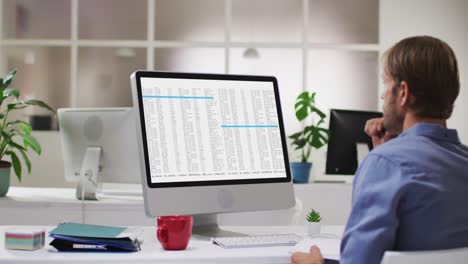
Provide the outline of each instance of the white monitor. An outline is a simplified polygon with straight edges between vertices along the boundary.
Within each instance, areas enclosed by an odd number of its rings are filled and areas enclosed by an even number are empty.
[[[131,183],[140,184],[141,180],[135,134],[135,114],[133,108],[63,108],[58,110],[59,127],[62,146],[62,154],[64,161],[65,175],[66,181],[78,182],[76,195],[78,199],[97,200],[96,191],[100,183],[104,182],[117,183]]]
[[[137,117],[137,138],[143,179],[142,180],[146,213],[153,217],[164,215],[195,215],[194,233],[204,233],[209,236],[218,236],[217,213],[283,209],[293,207],[295,202],[290,171],[277,82],[275,77],[137,71],[131,75],[133,101]]]

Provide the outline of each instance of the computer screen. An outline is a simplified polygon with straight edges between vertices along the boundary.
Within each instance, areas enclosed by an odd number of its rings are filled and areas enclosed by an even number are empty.
[[[383,117],[382,113],[378,112],[346,110],[331,109],[330,114],[330,124],[329,122],[330,138],[328,144],[326,164],[326,174],[335,175],[354,175],[358,166],[358,157],[359,145],[366,144],[367,146],[367,152],[373,148],[372,139],[366,134],[364,130],[367,120],[374,118]]]
[[[294,206],[294,199],[277,83],[275,77],[227,75],[178,73],[139,71],[131,76],[134,104],[139,116],[138,134],[140,159],[145,177],[143,181],[146,211],[152,216],[175,214],[210,214],[214,213],[282,209]]]
[[[62,108],[58,110],[59,129],[61,140],[66,181],[79,182],[77,190],[77,199],[96,199],[95,194],[98,184],[103,182],[114,183],[124,183],[141,184],[141,179],[136,141],[136,122],[133,108]],[[81,197],[83,191],[85,197]]]

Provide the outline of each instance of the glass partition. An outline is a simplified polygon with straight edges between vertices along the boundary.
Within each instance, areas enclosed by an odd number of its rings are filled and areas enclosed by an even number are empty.
[[[71,5],[70,0],[3,0],[3,11],[1,15],[1,19],[3,30],[3,38],[8,39],[70,39],[70,25]]]
[[[78,0],[79,10],[78,9],[79,34],[79,38],[86,39],[111,39],[134,40],[147,40],[147,0]]]
[[[80,48],[78,52],[78,66],[76,104],[77,107],[118,107],[133,106],[129,76],[134,71],[140,69],[145,69],[146,61],[146,49],[121,47],[122,48]]]

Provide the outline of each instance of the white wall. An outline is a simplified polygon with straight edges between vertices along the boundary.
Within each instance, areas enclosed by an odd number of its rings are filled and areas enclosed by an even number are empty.
[[[421,35],[430,35],[440,38],[448,43],[453,49],[458,59],[460,71],[461,89],[452,118],[449,121],[449,126],[458,130],[462,142],[468,143],[468,122],[466,122],[466,113],[468,109],[468,94],[466,82],[468,82],[468,20],[467,16],[468,10],[468,1],[464,0],[380,0],[380,40],[382,51],[384,51],[399,40],[408,36]]]

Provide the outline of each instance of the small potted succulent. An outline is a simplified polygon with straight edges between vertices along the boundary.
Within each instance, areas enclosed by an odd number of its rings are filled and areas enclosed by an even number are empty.
[[[315,235],[320,234],[321,229],[321,225],[320,220],[321,222],[322,218],[319,212],[313,209],[311,209],[311,210],[307,215],[306,217],[307,223],[306,222],[307,228],[307,234],[310,235]]]
[[[39,143],[32,134],[32,129],[30,124],[21,120],[11,120],[9,114],[13,111],[19,111],[30,106],[37,106],[48,110],[54,113],[54,110],[44,102],[37,100],[21,100],[19,90],[9,87],[17,70],[12,70],[7,74],[5,78],[0,78],[0,197],[5,196],[8,191],[10,184],[10,172],[12,167],[19,181],[21,181],[22,171],[23,173],[21,159],[26,167],[29,174],[31,170],[31,163],[28,157],[28,150],[30,149],[39,155],[41,154],[41,147]],[[10,159],[5,160],[6,156]]]
[[[301,162],[291,162],[291,168],[294,183],[308,183],[312,166],[312,164],[309,160],[313,148],[318,149],[327,144],[329,139],[330,134],[329,130],[321,127],[325,121],[326,115],[315,106],[315,92],[303,91],[297,98],[295,106],[297,120],[301,122],[304,121],[309,117],[309,125],[305,125],[302,130],[289,136],[292,141],[291,145],[295,147],[295,150],[301,150]]]

